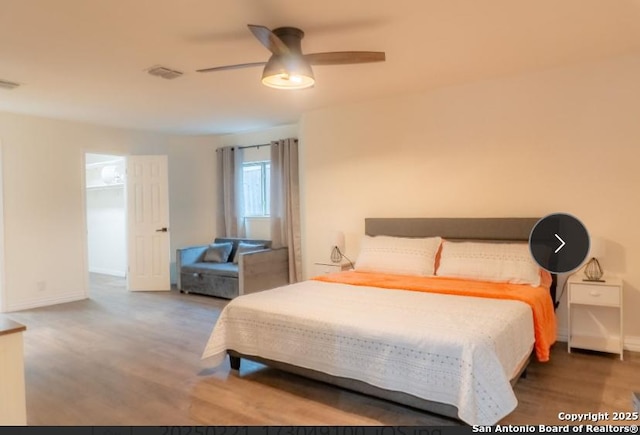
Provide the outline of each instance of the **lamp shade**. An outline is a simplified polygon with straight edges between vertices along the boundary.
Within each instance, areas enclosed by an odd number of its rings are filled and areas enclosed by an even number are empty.
[[[340,231],[336,231],[335,233],[334,231],[333,237],[332,246],[336,246],[342,251],[346,250],[345,249],[345,237],[344,233]]]
[[[300,56],[279,56],[273,55],[266,64],[262,76],[262,83],[266,86],[278,89],[292,90],[309,88],[314,85],[315,79],[310,65]]]
[[[590,243],[589,258],[594,258],[592,257],[599,258],[606,256],[606,245],[604,240],[600,237],[596,236],[592,236],[590,239]]]

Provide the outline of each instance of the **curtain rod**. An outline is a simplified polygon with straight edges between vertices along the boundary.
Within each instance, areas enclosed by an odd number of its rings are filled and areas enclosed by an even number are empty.
[[[269,144],[259,144],[255,145],[239,146],[231,146],[219,148],[216,149],[216,153],[224,148],[238,149],[257,148],[267,146],[271,146],[270,142]]]
[[[242,149],[253,148],[257,148],[265,146],[271,146],[271,143],[266,143],[268,144],[259,144],[255,145],[239,146],[233,148],[236,148]]]
[[[256,148],[268,146],[272,146],[274,144],[272,143],[264,143],[266,144],[261,144],[242,146],[232,146],[230,147],[234,149],[236,148],[241,149]],[[216,151],[220,150],[222,148],[217,148]],[[295,141],[297,142],[298,140],[296,137]]]

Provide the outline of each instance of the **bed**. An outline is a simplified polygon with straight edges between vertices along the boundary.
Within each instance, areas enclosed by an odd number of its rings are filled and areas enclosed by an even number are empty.
[[[427,411],[459,419],[468,424],[494,425],[518,406],[511,386],[524,371],[532,355],[542,361],[549,359],[549,349],[555,340],[554,281],[529,284],[475,280],[453,276],[429,276],[440,267],[445,273],[455,250],[463,246],[481,246],[502,249],[526,241],[537,218],[459,219],[365,219],[366,243],[381,243],[385,238],[413,243],[442,238],[437,253],[432,251],[433,269],[417,276],[365,268],[378,260],[365,256],[377,250],[361,251],[361,257],[370,259],[355,262],[358,270],[330,275],[238,298],[228,304],[219,317],[203,354],[214,365],[220,365],[229,354],[232,369],[239,369],[241,357],[318,380]],[[404,266],[415,257],[402,257]]]

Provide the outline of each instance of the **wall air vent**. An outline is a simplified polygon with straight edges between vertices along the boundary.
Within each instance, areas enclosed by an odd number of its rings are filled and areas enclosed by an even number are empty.
[[[151,67],[146,70],[150,75],[161,77],[165,79],[174,79],[179,77],[183,75],[183,73],[179,71],[168,68],[158,65]]]
[[[9,90],[17,88],[17,87],[21,85],[18,83],[8,81],[0,79],[0,88],[6,89],[10,89]]]

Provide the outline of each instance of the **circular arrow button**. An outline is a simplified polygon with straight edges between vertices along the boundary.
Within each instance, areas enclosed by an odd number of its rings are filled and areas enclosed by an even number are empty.
[[[584,225],[576,218],[568,214],[558,213],[544,217],[537,222],[532,231],[529,240],[529,245],[532,256],[541,267],[553,273],[565,273],[576,269],[583,263],[589,251],[590,241],[588,233]]]

